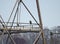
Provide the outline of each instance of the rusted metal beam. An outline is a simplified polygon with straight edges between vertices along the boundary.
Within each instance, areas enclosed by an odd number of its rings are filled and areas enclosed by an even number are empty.
[[[46,43],[44,38],[43,27],[41,16],[39,4],[39,2],[40,1],[36,0],[37,9],[38,13],[39,21],[40,24],[39,25],[41,32],[40,30],[41,33],[40,32],[33,44],[37,44],[38,40],[39,40],[40,34],[41,34],[43,40],[43,44],[47,44]]]

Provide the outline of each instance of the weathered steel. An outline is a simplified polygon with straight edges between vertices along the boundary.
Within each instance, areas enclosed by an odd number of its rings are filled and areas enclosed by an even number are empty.
[[[39,33],[40,30],[29,30],[27,29],[23,30],[19,29],[21,30],[13,29],[7,29],[5,33],[4,31],[4,34],[8,34],[9,31],[10,35],[11,34],[23,33],[29,33],[30,32]],[[0,31],[0,35],[2,35],[2,32],[6,29],[0,29],[1,33]],[[7,32],[7,31],[8,31],[8,32]]]
[[[36,0],[37,9],[38,13],[39,21],[40,24],[39,25],[41,32],[40,30],[41,33],[40,32],[33,44],[37,44],[38,40],[39,40],[40,34],[41,34],[43,40],[43,44],[46,44],[46,42],[44,38],[43,26],[41,16],[39,4],[39,2],[40,1]]]

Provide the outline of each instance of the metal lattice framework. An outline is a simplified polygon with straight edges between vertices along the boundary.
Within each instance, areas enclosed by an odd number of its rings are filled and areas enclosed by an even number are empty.
[[[43,44],[46,44],[46,42],[45,42],[44,33],[43,33],[43,25],[42,25],[42,19],[41,19],[40,7],[39,7],[39,3],[38,0],[36,0],[37,10],[38,11],[38,17],[39,17],[39,24],[33,15],[32,14],[23,1],[23,0],[18,0],[16,2],[8,20],[8,22],[4,22],[3,18],[1,17],[1,15],[0,15],[0,18],[1,18],[0,22],[2,24],[2,28],[0,29],[1,32],[0,35],[3,37],[3,35],[8,34],[7,41],[8,41],[8,39],[10,38],[13,44],[16,44],[13,38],[11,37],[11,34],[15,34],[15,33],[26,33],[26,32],[35,32],[35,33],[39,33],[39,34],[33,43],[33,44],[37,44],[37,42],[38,42],[39,38],[41,36],[43,40]],[[31,15],[31,16],[34,20],[36,23],[33,23],[30,21],[30,24],[29,23],[20,23],[18,22],[18,10],[19,10],[19,5],[22,3],[23,5],[26,9],[28,11],[29,15]],[[33,25],[38,25],[39,26],[39,30],[34,29],[34,30],[27,30],[27,28],[26,27],[29,25],[32,24],[32,27]],[[12,16],[16,6],[17,5],[16,11],[12,22],[10,22],[11,16]],[[14,22],[17,15],[17,22]],[[14,26],[14,24],[17,24],[17,26]],[[8,24],[11,24],[11,26],[8,25]],[[24,25],[20,25],[20,24],[24,24]],[[28,25],[25,25],[25,24],[28,24]],[[16,28],[19,27],[19,29]],[[6,42],[6,44],[8,43]],[[18,4],[18,5],[17,4]]]

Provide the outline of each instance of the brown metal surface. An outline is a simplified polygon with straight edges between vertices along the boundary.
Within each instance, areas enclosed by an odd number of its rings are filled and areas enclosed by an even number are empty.
[[[40,25],[39,23],[39,25],[41,32],[40,30],[41,33],[40,32],[33,44],[37,44],[38,40],[39,40],[40,34],[41,34],[43,40],[43,44],[46,44],[44,37],[43,26],[41,16],[39,4],[39,2],[40,1],[36,0],[37,8],[39,20]]]

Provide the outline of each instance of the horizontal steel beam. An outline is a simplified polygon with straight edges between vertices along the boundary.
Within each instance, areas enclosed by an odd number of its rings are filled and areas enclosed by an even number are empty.
[[[18,24],[31,24],[29,23],[22,23],[18,22]],[[13,22],[1,22],[4,23],[9,23],[9,24]],[[32,23],[34,25],[38,25],[36,23]],[[14,22],[14,23],[15,24],[17,24],[17,22]]]
[[[26,30],[28,29],[24,30],[13,30],[7,29],[6,32],[4,32],[4,34],[8,34],[9,31],[10,35],[11,34],[23,33],[29,33],[30,32],[39,33],[40,30]],[[0,29],[1,32],[0,33],[1,36],[3,34],[1,33],[6,30]],[[7,32],[7,31],[8,31],[8,32]]]

